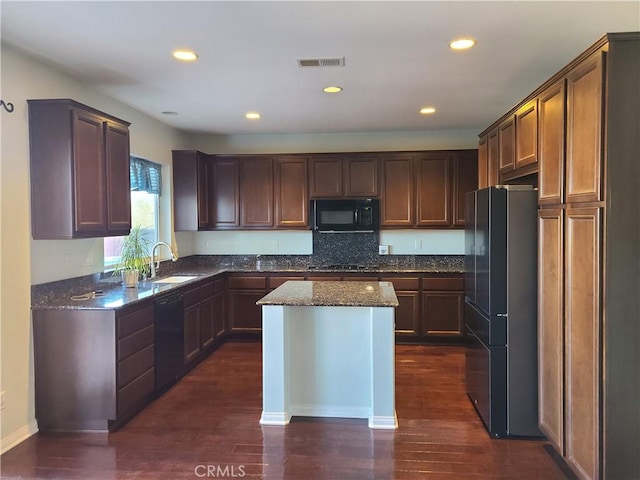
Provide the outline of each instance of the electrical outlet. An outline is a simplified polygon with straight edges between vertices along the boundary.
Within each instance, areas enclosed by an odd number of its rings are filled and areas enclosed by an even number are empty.
[[[0,392],[0,410],[3,410],[5,407],[5,391],[1,391],[3,392]]]
[[[379,254],[382,255],[388,255],[389,253],[389,246],[387,245],[379,245]]]
[[[273,240],[273,241],[272,245],[274,250],[278,250],[279,248],[279,240]]]
[[[415,240],[415,249],[422,249],[422,240],[418,239],[419,240]]]

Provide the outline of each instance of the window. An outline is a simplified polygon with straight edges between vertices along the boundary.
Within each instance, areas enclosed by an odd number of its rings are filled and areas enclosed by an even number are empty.
[[[158,232],[159,218],[159,198],[161,191],[161,165],[131,155],[130,160],[131,202],[131,211],[132,225],[140,225],[145,229],[148,240],[151,244],[155,244],[159,238]],[[118,263],[120,256],[121,244],[123,237],[105,237],[104,242],[104,268],[113,268]]]

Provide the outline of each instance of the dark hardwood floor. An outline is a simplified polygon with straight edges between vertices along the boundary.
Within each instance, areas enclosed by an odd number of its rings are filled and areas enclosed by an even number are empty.
[[[226,343],[170,390],[117,432],[109,434],[37,434],[1,456],[3,479],[174,479],[219,478],[322,479],[352,480],[359,479],[565,479],[565,475],[545,449],[545,441],[490,439],[465,393],[464,384],[464,353],[461,346],[396,346],[396,404],[399,427],[396,431],[370,430],[365,419],[295,419],[287,427],[261,426],[258,422],[261,412],[261,349],[259,343]]]

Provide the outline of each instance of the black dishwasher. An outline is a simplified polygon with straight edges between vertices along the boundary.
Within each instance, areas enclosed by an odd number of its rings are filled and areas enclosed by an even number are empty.
[[[154,304],[155,340],[155,393],[161,393],[174,383],[184,372],[184,322],[183,293],[178,293],[157,299]]]

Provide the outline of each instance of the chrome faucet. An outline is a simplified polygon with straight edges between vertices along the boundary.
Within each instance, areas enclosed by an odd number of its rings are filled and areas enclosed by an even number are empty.
[[[155,260],[155,254],[156,248],[162,245],[166,246],[169,250],[171,254],[172,261],[177,261],[177,257],[173,251],[170,245],[165,242],[158,242],[152,247],[151,254],[151,273],[150,278],[156,278],[156,272],[160,266],[160,262]]]

